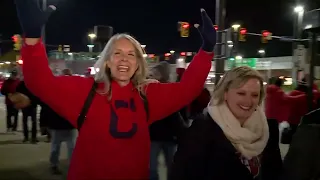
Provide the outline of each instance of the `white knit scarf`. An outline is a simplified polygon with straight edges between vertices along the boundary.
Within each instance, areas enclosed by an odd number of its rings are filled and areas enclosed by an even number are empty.
[[[269,136],[269,129],[266,118],[265,114],[261,108],[257,107],[256,111],[248,118],[242,126],[236,118],[229,109],[225,102],[220,105],[216,105],[209,103],[208,108],[208,112],[212,118],[220,127],[224,133],[227,138],[240,153],[246,158],[250,160],[253,157],[260,155],[263,151],[266,146]]]

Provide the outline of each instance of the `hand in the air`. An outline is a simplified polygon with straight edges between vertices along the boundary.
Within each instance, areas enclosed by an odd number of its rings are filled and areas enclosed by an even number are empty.
[[[26,38],[40,38],[41,36],[41,30],[42,26],[46,23],[51,13],[57,9],[54,5],[50,5],[47,9],[47,11],[43,12],[39,7],[36,0],[15,0],[16,7],[19,20],[24,34]]]
[[[199,24],[195,24],[195,27],[198,29],[203,41],[202,47],[201,47],[204,51],[208,52],[212,52],[216,43],[216,31],[212,22],[212,21],[204,9],[201,9],[202,24],[203,25],[199,27]]]

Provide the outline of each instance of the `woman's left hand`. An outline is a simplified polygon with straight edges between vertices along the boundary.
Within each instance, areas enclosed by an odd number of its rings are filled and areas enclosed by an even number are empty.
[[[195,24],[195,26],[199,31],[200,35],[201,35],[203,43],[201,48],[205,51],[208,52],[213,52],[215,44],[216,44],[216,34],[217,34],[212,21],[204,9],[201,9],[202,25],[203,26],[199,27],[199,24]]]

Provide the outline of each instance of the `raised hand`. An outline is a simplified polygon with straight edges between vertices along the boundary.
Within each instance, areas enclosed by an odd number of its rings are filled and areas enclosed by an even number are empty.
[[[16,7],[19,20],[24,34],[26,38],[40,38],[41,36],[41,30],[42,26],[46,23],[51,13],[56,10],[56,8],[53,4],[48,7],[46,12],[43,12],[39,7],[36,1],[37,0],[15,0]]]
[[[212,21],[204,9],[201,9],[202,25],[200,28],[198,24],[195,24],[195,27],[198,29],[203,41],[202,47],[201,47],[204,51],[211,52],[214,50],[214,47],[216,43],[216,31],[212,22]]]

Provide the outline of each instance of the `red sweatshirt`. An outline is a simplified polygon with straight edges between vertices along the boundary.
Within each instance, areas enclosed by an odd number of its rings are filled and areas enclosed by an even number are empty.
[[[266,117],[269,119],[274,119],[278,120],[278,123],[281,123],[283,121],[288,121],[289,116],[290,114],[291,104],[297,104],[306,105],[307,103],[307,99],[305,94],[300,95],[296,96],[292,96],[285,94],[283,90],[279,87],[275,85],[268,85],[266,89],[265,109]]]
[[[116,82],[112,82],[112,100],[108,102],[107,97],[98,93],[94,99],[87,115],[87,119],[83,125],[78,138],[73,154],[68,175],[68,180],[138,180],[149,179],[149,171],[150,141],[148,127],[153,121],[161,119],[179,110],[184,106],[190,103],[202,91],[203,86],[211,67],[211,62],[213,55],[200,50],[186,71],[180,83],[168,83],[166,84],[152,83],[146,86],[146,94],[149,104],[149,121],[147,121],[142,99],[131,83],[124,87],[120,87]],[[25,45],[22,49],[22,57],[24,61],[23,67],[23,71],[25,82],[28,88],[43,101],[59,114],[67,119],[76,127],[77,123],[76,121],[93,82],[93,78],[85,78],[74,76],[69,76],[55,77],[49,68],[46,53],[42,42],[33,46]],[[103,84],[99,84],[99,88],[103,88]]]

